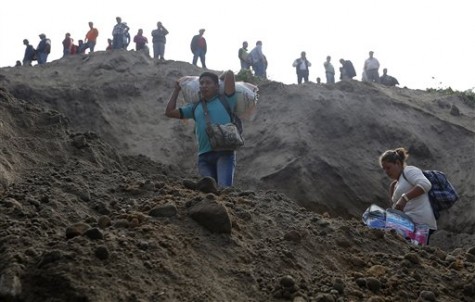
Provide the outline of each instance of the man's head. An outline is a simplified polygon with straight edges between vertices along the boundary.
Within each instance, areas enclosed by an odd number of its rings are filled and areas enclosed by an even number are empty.
[[[116,19],[117,23],[121,23],[121,17],[116,17]]]
[[[262,41],[257,41],[256,44],[256,46],[262,46]]]
[[[374,52],[373,51],[369,51],[369,56],[372,57],[373,57]]]
[[[383,70],[383,74],[386,75],[387,73],[387,68],[384,68]]]
[[[89,22],[88,23],[89,27],[92,28],[93,28],[93,22],[91,21]]]
[[[301,57],[304,58],[306,57],[306,52],[304,51],[301,52]]]
[[[206,30],[202,28],[202,29],[199,30],[199,32],[202,36],[203,35],[205,31]]]
[[[247,48],[248,47],[248,43],[249,42],[245,41],[242,43],[243,47],[243,48]]]
[[[46,38],[46,35],[43,33],[39,35],[39,38],[42,39]]]
[[[327,56],[326,58],[327,62],[330,62],[331,60],[331,56]]]
[[[204,100],[209,100],[215,96],[218,92],[219,86],[219,78],[216,74],[206,71],[199,76],[200,92]]]
[[[30,42],[26,39],[24,39],[23,42],[24,45],[28,45],[29,43]]]

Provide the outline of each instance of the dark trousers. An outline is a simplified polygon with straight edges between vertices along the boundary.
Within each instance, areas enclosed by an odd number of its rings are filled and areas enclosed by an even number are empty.
[[[297,74],[297,78],[298,84],[301,84],[303,79],[306,84],[309,80],[309,71],[307,70],[299,70]]]

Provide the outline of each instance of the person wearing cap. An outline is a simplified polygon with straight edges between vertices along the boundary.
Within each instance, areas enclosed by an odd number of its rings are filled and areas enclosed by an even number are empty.
[[[364,66],[365,80],[366,81],[379,83],[379,69],[380,65],[379,61],[375,58],[374,57],[374,52],[370,50],[369,54],[369,58],[365,60]]]
[[[113,29],[112,33],[113,37],[113,49],[126,49],[130,41],[129,27],[128,26],[126,22],[122,22],[122,21],[121,17],[116,17],[116,22],[117,22]]]
[[[32,61],[36,60],[35,55],[36,57],[36,51],[32,45],[30,45],[28,40],[24,38],[23,43],[26,46],[23,61],[23,66],[32,66]]]
[[[39,35],[40,41],[36,49],[37,59],[38,64],[43,64],[47,62],[47,58],[50,52],[51,48],[51,43],[50,39],[47,39],[45,33],[44,35],[43,33]]]
[[[224,87],[224,96],[219,96],[219,79],[216,74],[209,72],[203,72],[199,77],[199,85],[200,99],[199,103],[189,103],[179,108],[176,107],[177,98],[181,90],[180,79],[176,81],[174,90],[168,102],[165,112],[166,117],[181,119],[195,119],[195,134],[198,145],[198,166],[199,174],[204,177],[212,177],[216,182],[219,187],[228,187],[233,185],[236,162],[236,151],[213,151],[206,130],[206,119],[202,104],[206,101],[206,106],[211,123],[218,124],[226,124],[231,122],[231,118],[223,104],[223,101],[227,101],[231,110],[234,111],[237,103],[237,97],[235,91],[235,76],[232,70],[228,70],[222,75]]]
[[[205,58],[207,50],[207,44],[206,40],[203,36],[205,29],[200,29],[198,34],[194,36],[193,37],[191,41],[190,46],[193,56],[192,64],[196,66],[198,58],[200,58],[202,68],[206,69],[207,67],[206,68]]]

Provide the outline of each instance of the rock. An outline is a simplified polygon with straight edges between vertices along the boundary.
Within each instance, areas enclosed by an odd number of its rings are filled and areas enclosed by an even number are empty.
[[[214,233],[224,233],[229,234],[231,233],[232,225],[230,217],[225,207],[215,201],[211,201],[207,199],[197,203],[188,209],[190,217],[196,221],[210,231]]]
[[[149,211],[149,215],[153,217],[172,217],[177,215],[177,209],[175,205],[170,203],[168,204],[157,206],[153,208]]]
[[[104,215],[100,217],[99,218],[97,222],[99,228],[104,229],[110,226],[111,226],[111,220],[109,216]]]
[[[83,223],[78,223],[68,227],[66,230],[66,238],[69,239],[70,239],[77,236],[82,236],[87,230],[91,228],[90,225]]]
[[[424,290],[420,292],[419,298],[423,301],[436,301],[436,297],[434,293],[432,291],[428,291]]]
[[[217,194],[218,192],[218,190],[216,182],[213,177],[205,177],[196,183],[196,189],[205,193],[212,193]]]
[[[287,276],[283,276],[280,280],[280,282],[279,282],[282,287],[287,288],[293,287],[295,285],[295,281],[293,277],[289,275],[285,275]]]
[[[103,235],[101,231],[97,228],[93,228],[88,230],[85,232],[85,235],[89,238],[93,240],[96,240],[103,239],[104,236]]]
[[[376,293],[377,292],[379,291],[381,287],[381,283],[378,279],[371,277],[370,277],[366,279],[366,287],[371,290],[371,291]]]
[[[109,253],[108,249],[104,246],[100,246],[98,247],[97,247],[94,253],[96,257],[100,259],[101,260],[105,260],[109,258]]]

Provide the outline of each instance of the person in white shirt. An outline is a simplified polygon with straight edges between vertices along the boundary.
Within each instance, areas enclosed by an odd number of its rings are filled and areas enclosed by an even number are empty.
[[[412,219],[415,224],[424,224],[428,226],[431,234],[437,229],[437,223],[429,199],[428,193],[432,186],[430,182],[424,175],[420,168],[413,166],[407,166],[405,162],[408,156],[407,150],[401,147],[394,150],[387,150],[379,158],[380,164],[384,171],[393,181],[390,186],[390,195],[392,207],[405,213]]]
[[[379,61],[375,58],[374,57],[374,52],[370,50],[369,54],[369,58],[365,60],[364,67],[365,80],[369,82],[374,82],[379,83],[379,69],[380,65]]]
[[[302,79],[306,84],[309,80],[309,67],[311,66],[311,62],[308,61],[306,57],[306,52],[302,50],[300,58],[298,58],[294,61],[292,66],[296,68],[297,80],[298,84],[302,84]]]

